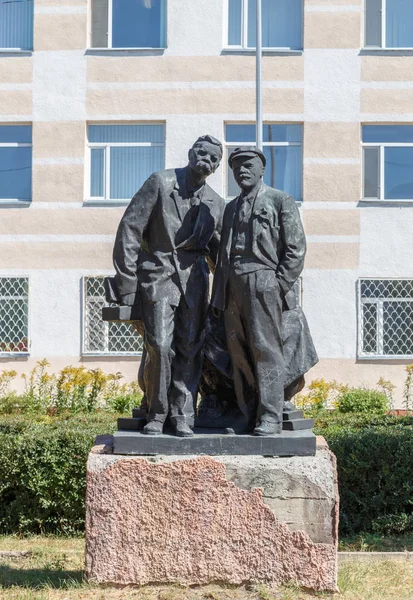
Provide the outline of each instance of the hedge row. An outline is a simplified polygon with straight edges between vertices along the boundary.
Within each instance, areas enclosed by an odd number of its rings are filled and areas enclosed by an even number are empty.
[[[0,417],[0,533],[61,533],[70,534],[81,532],[84,526],[85,470],[88,453],[96,434],[113,432],[116,426],[116,415],[103,413],[92,415],[73,416],[68,418],[31,420],[26,417]],[[363,532],[400,533],[413,530],[413,417],[370,417],[366,415],[332,415],[318,418],[316,433],[324,435],[337,458],[341,501],[341,535]]]
[[[72,534],[82,531],[84,527],[84,507],[87,455],[97,434],[114,431],[116,424],[116,415],[93,415],[54,420],[46,419],[39,422],[31,421],[26,417],[7,419],[1,416],[0,427],[0,533],[53,533]]]
[[[330,448],[337,458],[340,499],[340,534],[344,536],[364,532],[373,532],[386,535],[413,532],[413,417],[369,416],[364,414],[340,415],[336,414],[318,421],[315,432],[325,437]]]

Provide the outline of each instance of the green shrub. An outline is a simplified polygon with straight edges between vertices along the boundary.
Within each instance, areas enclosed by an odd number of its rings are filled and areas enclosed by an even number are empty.
[[[362,532],[377,531],[381,522],[383,527],[390,527],[380,520],[391,516],[392,522],[402,515],[407,515],[409,519],[413,512],[413,417],[398,418],[387,415],[381,417],[374,415],[349,413],[324,416],[317,422],[315,432],[325,437],[331,450],[337,456],[338,477],[340,497],[340,535],[352,535]]]
[[[116,416],[105,413],[99,413],[92,416],[71,417],[66,419],[45,418],[37,421],[22,417],[9,419],[3,418],[0,422],[0,534],[51,533],[73,534],[83,530],[85,510],[84,505],[86,481],[86,459],[96,434],[109,433],[116,429]]]
[[[385,393],[376,390],[372,390],[361,388],[349,388],[341,393],[337,399],[337,407],[340,412],[345,413],[371,413],[379,415],[385,414],[389,409],[389,400]]]
[[[390,536],[397,535],[397,536],[407,534],[413,532],[413,514],[399,513],[401,514],[392,514],[380,516],[372,522],[372,528],[375,533],[382,535]]]

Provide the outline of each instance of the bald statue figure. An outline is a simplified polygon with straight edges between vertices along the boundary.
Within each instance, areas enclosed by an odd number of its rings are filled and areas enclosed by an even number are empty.
[[[283,355],[282,316],[283,308],[288,301],[288,294],[302,271],[306,249],[305,235],[294,199],[282,192],[266,186],[263,182],[266,160],[264,154],[255,147],[236,148],[229,157],[229,165],[242,192],[225,208],[220,249],[215,275],[211,303],[215,310],[224,311],[224,316],[227,346],[232,361],[234,385],[237,402],[242,418],[235,430],[239,433],[250,432],[262,436],[282,433],[282,417],[286,368]]]
[[[147,423],[143,431],[146,435],[160,435],[168,418],[175,434],[182,437],[193,436],[194,414],[202,366],[202,348],[204,340],[208,302],[208,258],[214,265],[218,251],[225,202],[206,182],[207,177],[216,171],[222,158],[222,144],[212,136],[206,135],[198,139],[189,151],[187,167],[158,172],[151,175],[133,198],[120,223],[114,248],[114,263],[117,273],[115,279],[117,289],[122,305],[139,305],[143,325],[146,360],[143,371],[145,393],[147,401]]]

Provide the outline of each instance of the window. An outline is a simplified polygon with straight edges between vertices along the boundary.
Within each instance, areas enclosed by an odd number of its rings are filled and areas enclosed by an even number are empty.
[[[104,201],[112,200],[129,201],[144,182],[152,173],[164,168],[164,138],[165,134],[163,125],[137,124],[131,125],[88,125],[88,137],[90,153],[90,186],[89,195],[90,199]]]
[[[91,0],[92,15],[91,20],[91,47],[96,48],[165,48],[166,14],[166,0]]]
[[[362,129],[363,153],[363,197],[367,199],[390,200],[413,200],[413,125],[364,125]]]
[[[375,356],[384,358],[401,357],[413,357],[413,279],[360,279],[359,284],[359,357],[370,357]]]
[[[0,1],[0,49],[27,50],[33,49],[33,25],[34,5],[33,0],[6,0]]]
[[[302,126],[295,124],[265,124],[263,130],[263,150],[267,160],[264,181],[268,185],[284,191],[291,195],[297,200],[301,200],[302,196]],[[254,124],[227,124],[225,128],[227,155],[236,147],[242,146],[255,145],[256,135],[256,128]],[[239,195],[239,189],[232,175],[232,170],[228,167],[227,188],[227,196],[232,197]]]
[[[413,18],[413,2],[410,0],[365,0],[365,47],[392,48],[413,48],[413,30],[412,26]]]
[[[15,200],[27,201],[31,201],[31,176],[32,154],[32,127],[27,125],[0,125],[0,203],[6,201],[17,201]]]
[[[29,283],[28,278],[22,277],[0,277],[0,353],[16,354],[29,353],[28,328],[28,305]]]
[[[84,294],[83,345],[83,354],[114,355],[126,355],[139,354],[142,352],[143,344],[141,337],[136,333],[131,324],[126,323],[106,322],[102,320],[102,308],[109,305],[105,300],[104,279],[103,275],[95,277],[85,277],[83,283]]]
[[[302,46],[303,0],[262,0],[262,48],[287,49],[301,50]],[[255,48],[256,44],[256,0],[228,0],[228,47]]]

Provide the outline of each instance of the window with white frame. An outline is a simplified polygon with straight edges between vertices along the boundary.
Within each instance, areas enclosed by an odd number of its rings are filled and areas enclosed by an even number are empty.
[[[363,156],[363,199],[389,200],[413,200],[413,125],[363,125],[362,130]]]
[[[28,305],[29,297],[29,280],[25,277],[0,277],[0,353],[17,354],[24,354],[29,352],[29,309]]]
[[[267,161],[264,180],[267,185],[285,191],[297,200],[302,200],[302,126],[298,124],[264,124],[263,131],[263,151]],[[226,124],[225,129],[225,136],[227,156],[231,153],[234,148],[241,146],[254,146],[256,138],[256,124],[244,124]],[[233,197],[239,195],[239,189],[233,177],[232,170],[228,167],[227,174],[227,185],[226,196]]]
[[[358,280],[359,326],[359,357],[406,358],[413,358],[413,279],[387,279],[371,278]]]
[[[413,48],[413,2],[410,0],[365,0],[365,46],[369,48]]]
[[[34,5],[33,0],[0,0],[0,49],[21,50],[32,50],[33,46],[33,27]]]
[[[88,126],[88,142],[90,157],[89,199],[99,201],[129,201],[144,182],[151,174],[164,168],[164,149],[165,129],[163,124],[115,124],[111,125],[97,124]]]
[[[164,48],[166,44],[166,0],[91,0],[91,48]]]
[[[32,129],[31,125],[0,125],[0,202],[11,201],[31,201],[31,196],[32,149]]]
[[[105,322],[102,318],[102,308],[110,306],[105,299],[104,280],[104,276],[90,276],[83,279],[84,316],[83,321],[83,354],[104,355],[132,355],[142,353],[143,343],[142,338],[138,335],[131,324],[114,322]]]
[[[263,48],[274,49],[301,50],[302,46],[303,4],[303,0],[262,0],[262,42]],[[235,48],[256,48],[256,0],[228,0],[228,46]]]

